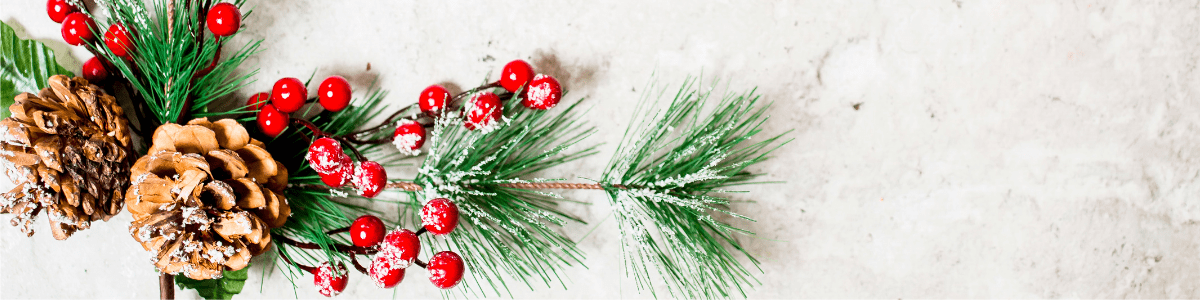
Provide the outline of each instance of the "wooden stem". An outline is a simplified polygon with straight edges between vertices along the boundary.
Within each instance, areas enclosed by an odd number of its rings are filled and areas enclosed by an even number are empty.
[[[165,300],[171,299],[175,299],[174,275],[163,273],[160,276],[160,299]]]

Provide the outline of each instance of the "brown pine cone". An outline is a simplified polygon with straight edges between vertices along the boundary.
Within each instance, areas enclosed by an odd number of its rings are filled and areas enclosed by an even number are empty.
[[[15,97],[15,103],[10,106],[12,116],[0,121],[0,155],[9,178],[18,184],[14,189],[0,196],[0,212],[17,214],[10,222],[29,235],[33,236],[32,223],[39,212],[47,211],[54,237],[62,241],[78,230],[89,228],[91,221],[108,219],[121,211],[123,199],[122,194],[128,186],[129,167],[132,161],[129,123],[115,99],[81,77],[69,78],[61,74],[49,78],[50,87],[40,91],[38,95],[24,93]]]
[[[131,235],[148,251],[152,251],[156,267],[163,273],[181,274],[196,280],[219,278],[222,271],[243,269],[249,262],[250,258],[265,251],[271,243],[270,229],[283,226],[290,214],[290,208],[282,193],[289,177],[286,168],[272,158],[259,141],[250,139],[245,127],[230,118],[214,122],[202,118],[193,120],[186,125],[166,124],[156,129],[149,154],[137,160],[129,177],[133,184],[126,194],[125,200],[134,219],[130,227]]]

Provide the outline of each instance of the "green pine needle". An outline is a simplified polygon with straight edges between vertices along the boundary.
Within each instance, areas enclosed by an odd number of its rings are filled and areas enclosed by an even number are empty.
[[[712,88],[703,89],[697,85],[700,80],[688,78],[665,110],[633,120],[616,155],[600,180],[617,211],[615,215],[623,236],[622,246],[626,272],[632,276],[640,289],[649,291],[656,296],[655,287],[661,284],[675,297],[692,298],[728,298],[736,294],[745,295],[744,287],[759,283],[733,252],[741,253],[756,268],[759,263],[742,246],[734,234],[753,234],[721,220],[729,217],[754,221],[730,210],[725,188],[750,183],[757,176],[746,169],[768,158],[768,154],[789,141],[782,141],[780,135],[753,142],[751,138],[761,132],[769,104],[756,108],[759,98],[753,91],[723,97],[709,114],[702,113],[712,93]],[[641,114],[657,102],[644,94],[644,100],[637,110]]]
[[[462,256],[468,270],[463,289],[483,297],[512,295],[508,280],[516,279],[532,290],[537,283],[549,286],[551,281],[562,281],[558,271],[565,267],[582,262],[583,255],[571,240],[555,230],[567,221],[583,222],[557,209],[556,204],[563,200],[557,195],[540,191],[501,187],[501,183],[538,182],[555,181],[548,179],[528,179],[533,173],[596,153],[595,146],[572,149],[580,141],[595,132],[595,128],[578,121],[575,112],[578,104],[546,111],[529,110],[519,106],[519,98],[507,101],[505,111],[511,112],[498,128],[486,133],[463,128],[463,118],[455,111],[438,120],[428,142],[429,152],[414,181],[425,187],[421,193],[410,193],[414,199],[450,198],[458,205],[461,215],[459,228],[444,238],[438,238],[427,244],[426,251],[455,251]],[[410,207],[400,212],[411,217],[407,222],[419,224],[419,202],[413,202]]]

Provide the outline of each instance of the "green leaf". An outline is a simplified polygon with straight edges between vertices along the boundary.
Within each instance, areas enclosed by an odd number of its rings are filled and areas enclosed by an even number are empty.
[[[41,89],[48,86],[48,78],[54,75],[63,74],[69,76],[74,76],[71,72],[59,65],[52,50],[39,42],[31,40],[23,40],[18,38],[13,28],[0,20],[0,118],[7,118],[10,114],[8,107],[14,103],[14,97],[23,92],[37,93]]]
[[[195,280],[181,276],[176,277],[176,284],[181,288],[193,289],[197,290],[200,296],[206,299],[230,299],[235,295],[241,292],[248,277],[249,266],[236,271],[226,271],[222,272],[222,278],[203,280]]]

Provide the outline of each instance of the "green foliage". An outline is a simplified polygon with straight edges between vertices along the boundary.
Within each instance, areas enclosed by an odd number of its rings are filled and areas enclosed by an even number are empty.
[[[242,113],[247,111],[240,109],[228,112],[212,112],[209,106],[221,98],[247,85],[251,77],[257,73],[257,69],[247,74],[235,75],[234,70],[246,61],[249,56],[257,52],[262,40],[256,40],[245,45],[231,55],[227,53],[218,57],[222,44],[203,28],[202,3],[198,1],[176,0],[153,0],[154,18],[150,14],[143,0],[97,0],[110,17],[107,22],[123,24],[130,33],[132,60],[127,61],[112,54],[105,43],[94,43],[102,54],[132,86],[145,103],[158,124],[181,122],[181,118],[190,118]],[[215,60],[220,60],[206,75],[201,73]],[[108,24],[98,24],[102,28],[108,28]],[[240,6],[242,1],[235,1]]]
[[[729,210],[726,188],[749,183],[757,176],[746,169],[766,159],[768,154],[786,142],[779,143],[781,135],[751,142],[752,137],[760,133],[769,105],[756,108],[759,97],[752,92],[724,96],[709,114],[702,113],[711,95],[712,88],[698,88],[696,79],[688,79],[665,110],[636,119],[629,128],[622,143],[601,180],[616,210],[615,215],[623,236],[622,245],[626,272],[633,276],[640,289],[655,293],[655,285],[664,284],[673,297],[692,298],[729,298],[736,292],[744,296],[743,287],[759,282],[726,246],[743,255],[757,268],[758,263],[739,243],[734,234],[753,234],[718,218],[733,218],[754,221]],[[645,94],[644,100],[637,110],[639,115],[650,109],[656,101]],[[661,276],[661,280],[654,278],[652,272]]]
[[[419,170],[415,182],[425,187],[420,195],[412,193],[416,199],[450,198],[458,205],[461,215],[459,228],[445,238],[433,239],[423,251],[455,251],[463,256],[469,278],[463,281],[464,287],[488,297],[487,285],[496,296],[509,291],[507,278],[516,278],[532,289],[536,278],[548,285],[551,280],[559,279],[558,270],[576,263],[582,264],[582,254],[576,247],[575,243],[554,229],[568,221],[583,222],[556,209],[561,197],[551,193],[498,186],[507,183],[554,181],[547,179],[526,179],[536,172],[594,154],[595,145],[576,150],[570,149],[596,130],[578,120],[575,111],[578,104],[545,111],[530,110],[519,106],[519,99],[508,100],[505,111],[511,112],[501,126],[489,132],[468,130],[463,127],[463,118],[455,111],[437,121],[427,144],[429,153]],[[412,217],[401,223],[418,224],[419,202],[412,202],[402,217]]]
[[[69,76],[75,76],[57,63],[54,52],[43,44],[32,40],[23,40],[17,37],[14,29],[4,22],[0,22],[0,118],[6,118],[10,116],[8,108],[14,101],[14,97],[23,92],[38,93],[40,89],[47,87],[49,77],[62,74]]]
[[[248,277],[249,266],[236,271],[223,271],[221,278],[205,280],[195,280],[182,276],[175,276],[176,285],[181,288],[197,290],[200,296],[206,299],[230,299],[241,292]]]

